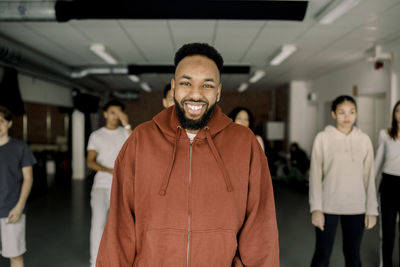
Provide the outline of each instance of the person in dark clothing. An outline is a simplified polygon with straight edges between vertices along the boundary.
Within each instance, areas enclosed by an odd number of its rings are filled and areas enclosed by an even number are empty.
[[[292,143],[290,147],[290,159],[291,167],[293,168],[297,168],[303,176],[305,176],[309,168],[310,163],[307,155],[305,151],[301,149],[297,143]]]
[[[399,195],[400,179],[400,101],[398,101],[393,108],[391,128],[386,129],[382,129],[379,136],[379,144],[376,155],[375,162],[375,171],[376,183],[379,189],[381,221],[380,225],[381,229],[381,259],[383,267],[393,267],[393,252],[396,236],[396,227],[398,214],[400,213],[400,197]]]
[[[10,266],[15,267],[23,267],[24,263],[23,256],[26,251],[25,231],[26,221],[26,204],[33,182],[32,165],[36,164],[36,160],[28,146],[25,142],[13,138],[9,136],[9,130],[12,125],[12,114],[4,107],[0,106],[0,238],[0,255],[10,259]]]

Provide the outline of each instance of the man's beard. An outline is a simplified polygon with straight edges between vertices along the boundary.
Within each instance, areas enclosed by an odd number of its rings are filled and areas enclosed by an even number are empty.
[[[183,102],[181,106],[174,97],[174,100],[177,113],[178,119],[182,127],[183,128],[187,130],[198,130],[206,126],[210,119],[213,113],[214,109],[216,105],[216,102],[206,110],[202,117],[196,120],[188,119],[185,115],[185,111],[183,107],[181,107],[185,104]],[[190,100],[188,101],[197,102],[201,102],[199,101]]]

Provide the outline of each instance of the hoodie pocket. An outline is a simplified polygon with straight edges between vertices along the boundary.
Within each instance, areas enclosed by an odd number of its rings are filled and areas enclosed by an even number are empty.
[[[237,248],[237,244],[236,235],[234,231],[230,230],[211,230],[207,231],[193,231],[191,235],[191,241],[190,256],[191,262],[190,266],[195,267],[207,267],[211,266],[226,267],[231,267],[236,254]]]
[[[186,248],[187,232],[183,230],[167,229],[158,229],[156,230],[150,230],[145,233],[143,241],[143,246],[141,251],[138,255],[136,261],[135,259],[134,267],[170,267],[185,266],[186,262]]]

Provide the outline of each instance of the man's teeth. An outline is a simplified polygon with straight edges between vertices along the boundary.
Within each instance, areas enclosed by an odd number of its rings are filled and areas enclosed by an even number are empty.
[[[193,110],[199,110],[203,107],[201,105],[197,106],[199,105],[188,105],[189,108]]]

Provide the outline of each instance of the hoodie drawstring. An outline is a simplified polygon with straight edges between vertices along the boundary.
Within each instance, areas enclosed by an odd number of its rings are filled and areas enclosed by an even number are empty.
[[[353,152],[354,151],[353,148],[353,143],[351,137],[349,138],[350,144],[350,152],[352,161],[354,162],[355,160]]]
[[[232,192],[233,190],[232,184],[230,179],[229,174],[217,150],[211,136],[208,126],[206,126],[205,129],[207,142],[220,169],[221,170],[224,177],[225,182],[227,189],[228,192]]]
[[[208,127],[206,125],[205,129],[207,142],[218,165],[223,175],[226,186],[228,192],[232,192],[233,190],[232,184],[227,170],[217,150],[213,141]],[[179,125],[177,128],[177,132],[173,150],[173,154],[169,165],[169,168],[165,176],[164,176],[162,184],[158,195],[165,196],[166,192],[168,186],[175,160],[176,156],[178,141],[180,137],[182,129]]]
[[[166,192],[171,175],[172,169],[173,168],[176,156],[177,147],[178,143],[181,133],[181,126],[178,126],[173,150],[173,154],[170,162],[168,171],[164,177],[163,180],[159,193],[162,197],[163,196],[167,193]]]
[[[354,151],[353,147],[353,143],[351,137],[352,136],[346,136],[346,138],[344,140],[346,149],[346,153],[348,151],[350,155],[351,159],[354,162],[355,161],[354,156],[353,150]]]

